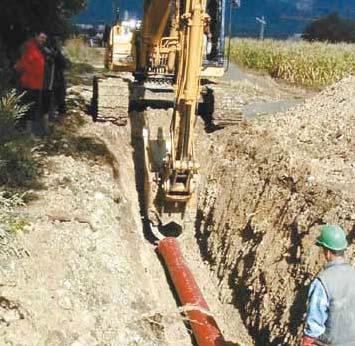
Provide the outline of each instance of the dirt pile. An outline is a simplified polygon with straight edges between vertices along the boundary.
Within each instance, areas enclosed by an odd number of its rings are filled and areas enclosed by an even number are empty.
[[[339,223],[347,230],[351,242],[355,236],[355,134],[354,130],[355,116],[355,78],[351,77],[342,81],[287,113],[261,118],[212,135],[209,140],[209,150],[206,156],[206,143],[199,139],[197,152],[204,154],[200,157],[205,177],[201,187],[196,231],[202,254],[209,262],[220,282],[220,297],[223,301],[232,303],[240,312],[245,324],[254,338],[257,345],[276,345],[295,344],[302,331],[308,286],[313,275],[322,267],[322,258],[313,243],[318,231],[317,226],[324,223]],[[351,246],[349,254],[355,254],[355,247]]]

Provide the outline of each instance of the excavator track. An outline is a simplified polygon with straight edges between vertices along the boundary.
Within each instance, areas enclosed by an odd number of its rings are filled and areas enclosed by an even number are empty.
[[[122,83],[121,79],[126,77],[130,78],[129,74],[110,73],[102,78],[93,77],[93,95],[91,103],[91,111],[94,121],[101,122],[111,122],[118,126],[126,126],[128,121],[129,103],[129,83]]]
[[[243,104],[238,103],[236,100],[235,94],[232,90],[226,92],[226,88],[223,88],[220,84],[210,83],[203,86],[201,97],[201,101],[200,114],[205,121],[207,126],[222,128],[228,126],[237,125],[243,121],[244,119],[242,108]]]

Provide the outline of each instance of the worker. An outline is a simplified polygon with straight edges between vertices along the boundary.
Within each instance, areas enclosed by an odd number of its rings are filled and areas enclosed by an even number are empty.
[[[204,27],[204,57],[206,60],[211,53],[212,49],[212,35],[210,26],[211,24],[211,18],[208,16],[206,19],[206,21]]]
[[[20,58],[15,65],[15,69],[20,75],[20,90],[24,95],[22,99],[22,102],[28,105],[28,109],[24,117],[21,121],[22,127],[27,129],[27,131],[31,131],[32,128],[37,129],[32,125],[35,123],[41,123],[41,119],[43,115],[43,102],[42,95],[44,83],[45,65],[45,57],[42,48],[47,40],[47,36],[45,32],[42,31],[37,33],[34,37],[25,43],[24,47],[24,51]]]
[[[70,66],[70,62],[68,58],[67,58],[63,49],[61,40],[59,36],[54,36],[54,42],[53,46],[56,52],[56,56],[55,61],[56,69],[54,85],[54,93],[55,103],[57,107],[58,115],[59,119],[61,119],[65,116],[67,111],[66,100],[66,87],[67,85],[65,76],[65,72]]]
[[[49,120],[53,120],[62,121],[66,113],[66,90],[65,69],[69,67],[70,62],[65,56],[61,44],[59,35],[54,35],[50,43],[44,47],[46,62],[44,89],[44,93],[50,100]]]
[[[111,28],[111,26],[107,25],[105,25],[105,27],[103,37],[103,41],[104,47],[108,47],[109,43]]]
[[[325,258],[327,262],[324,268],[317,276],[310,286],[308,300],[309,298],[306,320],[306,324],[302,341],[302,346],[320,345],[351,346],[355,346],[355,268],[344,260],[344,253],[348,245],[345,234],[341,227],[334,225],[325,225],[321,227],[321,233],[316,242],[316,245],[322,248]]]

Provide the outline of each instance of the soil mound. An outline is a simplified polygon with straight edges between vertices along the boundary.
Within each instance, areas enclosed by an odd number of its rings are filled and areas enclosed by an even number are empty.
[[[294,345],[302,333],[303,317],[306,306],[307,292],[310,281],[324,263],[319,251],[313,244],[318,232],[318,226],[325,223],[338,223],[348,232],[350,242],[355,236],[355,112],[355,76],[343,80],[288,112],[258,119],[224,131],[212,138],[207,156],[205,143],[200,142],[197,152],[204,153],[200,158],[206,177],[201,189],[196,230],[203,256],[209,261],[220,282],[220,297],[238,308],[246,326],[258,345]],[[352,244],[348,253],[353,259],[355,248]]]

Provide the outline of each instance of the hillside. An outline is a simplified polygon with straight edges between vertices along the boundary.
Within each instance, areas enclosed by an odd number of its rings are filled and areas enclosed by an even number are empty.
[[[255,18],[264,15],[267,21],[266,35],[274,37],[283,37],[294,33],[298,33],[302,32],[311,19],[326,15],[335,11],[339,12],[341,16],[355,18],[355,0],[299,0],[295,1],[287,0],[258,0],[242,1],[242,6],[234,16],[233,25],[233,33],[245,36],[254,36],[258,34],[261,26],[256,22]]]
[[[295,1],[289,0],[242,0],[242,5],[240,9],[233,14],[233,34],[237,34],[245,36],[254,36],[258,34],[260,25],[256,22],[255,17],[264,15],[268,22],[266,33],[270,36],[288,36],[289,34],[302,32],[309,19],[337,11],[344,17],[355,17],[355,0],[299,0]],[[88,9],[81,14],[76,20],[80,22],[111,22],[113,17],[112,0],[89,0],[89,4]],[[123,0],[117,1],[116,2],[121,9],[121,13],[127,10],[133,15],[140,16],[143,0]]]

